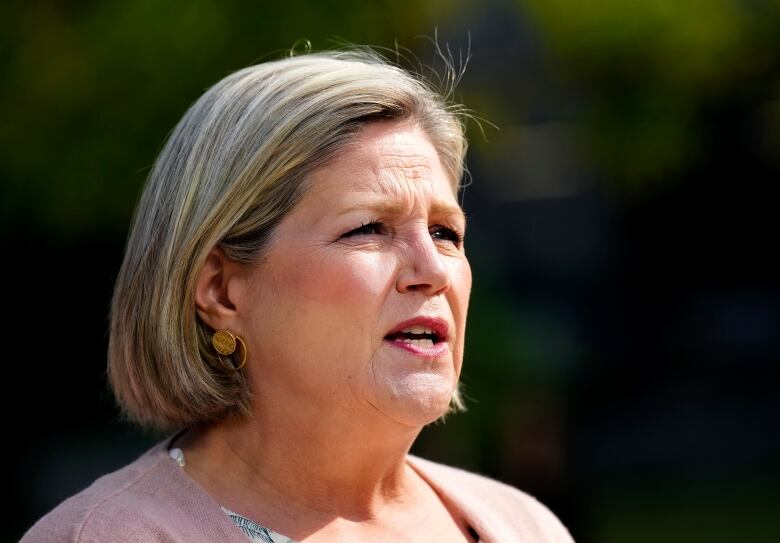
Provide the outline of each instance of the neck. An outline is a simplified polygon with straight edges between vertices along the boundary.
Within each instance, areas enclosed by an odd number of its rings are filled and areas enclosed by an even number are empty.
[[[187,433],[180,446],[185,450],[188,471],[219,501],[225,489],[225,505],[245,498],[255,504],[257,496],[265,496],[263,502],[293,504],[303,512],[331,518],[335,516],[359,521],[377,518],[386,507],[409,499],[414,479],[404,460],[420,429],[373,417],[341,417],[336,414],[306,413],[307,409],[277,409],[264,405],[252,419],[229,418]]]

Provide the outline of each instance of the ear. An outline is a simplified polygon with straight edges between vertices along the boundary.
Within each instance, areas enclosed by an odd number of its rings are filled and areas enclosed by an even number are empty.
[[[195,300],[196,310],[201,320],[214,330],[224,329],[234,329],[237,316],[236,306],[232,298],[239,294],[230,287],[235,284],[241,269],[237,263],[229,259],[219,247],[215,246],[210,252],[197,277],[195,288]]]

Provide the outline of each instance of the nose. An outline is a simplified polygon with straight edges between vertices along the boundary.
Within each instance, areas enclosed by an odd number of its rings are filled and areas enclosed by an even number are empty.
[[[425,232],[411,240],[407,248],[403,263],[397,279],[397,289],[399,293],[421,292],[430,297],[445,293],[450,289],[451,281],[449,271],[444,260],[445,256],[440,253],[429,233]]]

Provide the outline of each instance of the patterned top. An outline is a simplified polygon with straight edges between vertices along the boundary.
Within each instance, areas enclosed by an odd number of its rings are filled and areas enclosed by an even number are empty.
[[[298,543],[294,540],[267,528],[222,506],[221,507],[222,511],[227,514],[236,526],[241,529],[250,541],[264,543]],[[171,448],[168,453],[177,463],[181,467],[185,467],[185,463],[183,451],[179,448]]]

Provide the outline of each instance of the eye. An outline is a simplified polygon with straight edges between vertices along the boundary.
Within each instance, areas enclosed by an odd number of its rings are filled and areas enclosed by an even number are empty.
[[[448,242],[458,246],[462,245],[463,239],[463,235],[455,230],[440,225],[436,225],[430,228],[431,237],[435,240],[440,240]]]
[[[370,221],[370,222],[363,224],[359,227],[352,230],[346,233],[341,236],[342,238],[346,238],[365,235],[380,234],[384,233],[384,226],[382,223],[375,221]]]

